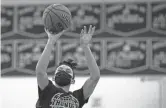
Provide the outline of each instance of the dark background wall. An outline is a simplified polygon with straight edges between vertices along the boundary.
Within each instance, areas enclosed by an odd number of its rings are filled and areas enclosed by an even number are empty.
[[[52,75],[58,63],[64,59],[69,58],[73,58],[79,65],[76,71],[76,75],[84,75],[88,74],[87,70],[86,61],[78,42],[80,30],[85,25],[89,25],[91,24],[96,26],[96,30],[91,47],[102,75],[138,75],[144,75],[148,74],[153,75],[165,74],[166,70],[166,0],[121,0],[123,1],[107,0],[103,1],[99,0],[76,1],[70,0],[65,1],[55,0],[57,1],[51,0],[48,1],[38,0],[29,1],[25,0],[2,0],[1,13],[1,70],[1,76],[22,75],[34,75],[35,66],[44,48],[47,38],[47,37],[43,29],[42,17],[42,13],[47,6],[53,3],[62,3],[70,9],[73,19],[73,24],[69,32],[65,33],[55,46],[55,49],[50,59],[50,63],[48,67],[48,74]]]

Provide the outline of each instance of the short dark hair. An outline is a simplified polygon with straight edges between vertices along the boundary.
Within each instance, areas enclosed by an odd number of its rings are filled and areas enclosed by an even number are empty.
[[[61,65],[66,65],[70,67],[73,71],[73,80],[75,77],[74,69],[76,69],[77,63],[73,61],[75,60],[71,59],[68,59],[66,60],[65,60],[59,63],[59,67]]]

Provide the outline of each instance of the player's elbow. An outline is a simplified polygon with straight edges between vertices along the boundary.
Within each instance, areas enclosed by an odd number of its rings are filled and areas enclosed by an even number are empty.
[[[98,82],[100,78],[100,76],[98,76],[95,78],[95,82],[96,80]]]
[[[98,79],[99,81],[100,77],[100,70],[98,69],[95,76],[97,80]]]
[[[100,79],[100,74],[98,74],[95,79],[98,80]]]
[[[91,77],[90,79],[95,83],[97,84],[100,78],[101,77]]]
[[[100,78],[100,73],[96,74],[92,76],[91,75],[91,79],[94,81],[97,81],[98,82]]]

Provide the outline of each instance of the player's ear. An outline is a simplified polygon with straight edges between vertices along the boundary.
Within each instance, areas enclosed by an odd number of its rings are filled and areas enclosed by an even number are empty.
[[[75,84],[75,80],[73,79],[71,79],[71,84]]]
[[[55,75],[52,76],[52,81],[55,81]]]

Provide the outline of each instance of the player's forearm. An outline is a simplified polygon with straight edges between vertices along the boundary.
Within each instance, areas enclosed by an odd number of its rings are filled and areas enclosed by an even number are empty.
[[[50,57],[54,43],[56,43],[52,40],[48,39],[47,43],[41,56],[40,57],[36,67],[36,72],[39,73],[43,73],[44,72],[45,73],[47,69],[49,62]]]
[[[95,59],[88,45],[83,47],[87,61],[87,63],[90,73],[90,77],[95,80],[100,78],[100,71]]]

